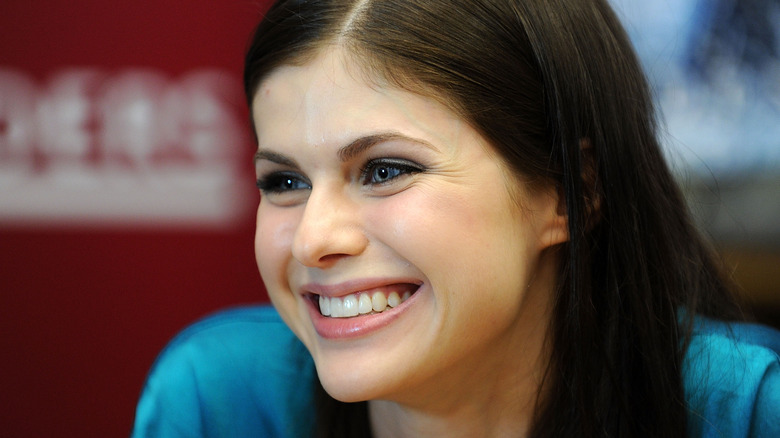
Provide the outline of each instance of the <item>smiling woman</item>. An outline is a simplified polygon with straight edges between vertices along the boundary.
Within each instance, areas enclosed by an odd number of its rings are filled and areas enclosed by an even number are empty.
[[[775,332],[741,322],[728,282],[691,224],[681,197],[662,158],[654,133],[653,108],[644,79],[622,29],[606,3],[597,0],[327,1],[277,1],[260,25],[246,58],[245,85],[258,143],[255,164],[260,195],[255,244],[257,263],[274,307],[220,315],[194,326],[169,346],[153,371],[137,412],[136,436],[176,436],[182,429],[201,436],[353,436],[357,437],[492,436],[771,436],[780,422],[773,407],[780,396],[780,369]],[[250,314],[253,322],[239,331],[228,327]]]
[[[275,308],[313,355],[320,380],[328,392],[341,401],[388,399],[414,404],[422,411],[434,411],[452,399],[471,400],[458,409],[484,409],[533,396],[544,372],[543,341],[547,329],[558,256],[547,250],[566,239],[566,221],[554,190],[529,189],[515,178],[481,135],[453,112],[437,102],[403,90],[367,83],[347,52],[337,49],[324,51],[302,66],[280,66],[261,82],[252,106],[260,151],[256,165],[262,196],[258,211],[256,242],[257,262]],[[508,385],[519,375],[537,376],[524,385]],[[506,394],[486,394],[484,387],[514,388]],[[485,386],[472,387],[461,383],[475,378]],[[516,416],[512,419],[526,423],[529,419]]]

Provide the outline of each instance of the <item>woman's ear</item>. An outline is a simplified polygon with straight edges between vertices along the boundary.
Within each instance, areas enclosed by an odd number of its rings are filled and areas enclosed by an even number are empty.
[[[556,189],[549,195],[554,197],[553,204],[553,208],[550,209],[551,213],[546,222],[540,237],[541,249],[548,248],[569,241],[568,224],[568,218],[566,213],[565,202],[562,190]]]
[[[580,160],[582,188],[584,201],[584,210],[585,230],[590,232],[601,219],[601,202],[602,197],[598,175],[598,165],[594,150],[589,139],[585,138],[580,141]],[[555,205],[554,212],[550,212],[541,235],[542,249],[569,241],[568,216],[564,188],[560,185],[548,195],[553,197]]]
[[[562,187],[556,185],[546,190],[542,193],[543,201],[546,205],[541,209],[545,212],[545,217],[539,235],[540,251],[568,241],[569,240],[568,225],[568,217],[566,211],[566,204]]]

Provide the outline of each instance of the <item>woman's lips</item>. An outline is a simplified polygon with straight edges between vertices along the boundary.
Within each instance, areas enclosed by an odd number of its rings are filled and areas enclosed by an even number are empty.
[[[422,285],[418,283],[400,282],[366,288],[357,292],[353,292],[343,295],[330,296],[311,293],[306,294],[310,315],[315,329],[320,336],[327,339],[345,339],[363,336],[389,325],[414,303],[418,291]],[[308,289],[332,293],[337,293],[335,289],[321,287]],[[350,290],[341,288],[340,291]]]

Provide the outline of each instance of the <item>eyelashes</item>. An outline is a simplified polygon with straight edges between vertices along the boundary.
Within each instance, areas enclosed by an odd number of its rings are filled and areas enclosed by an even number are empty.
[[[360,169],[358,182],[363,186],[373,190],[381,192],[383,188],[391,186],[408,176],[425,171],[425,167],[410,160],[395,158],[379,158],[370,160]],[[283,170],[285,171],[274,171],[262,176],[257,179],[257,188],[265,195],[287,196],[296,193],[311,190],[312,184],[304,175],[296,171]]]
[[[311,184],[296,172],[284,171],[277,172],[273,172],[263,177],[257,179],[257,188],[265,194],[275,194],[293,191],[303,190],[307,190],[311,188]]]
[[[361,182],[365,185],[380,185],[387,184],[403,176],[423,172],[426,168],[409,160],[392,158],[371,159],[361,170]]]

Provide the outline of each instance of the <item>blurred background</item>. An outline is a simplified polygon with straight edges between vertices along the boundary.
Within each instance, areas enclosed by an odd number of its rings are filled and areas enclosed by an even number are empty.
[[[145,376],[157,354],[177,331],[196,319],[223,307],[268,300],[254,262],[253,239],[256,193],[252,160],[253,148],[241,83],[243,55],[252,31],[268,4],[261,0],[152,0],[118,1],[6,0],[0,2],[0,352],[0,437],[122,437],[130,434],[136,404]]]
[[[759,320],[780,327],[780,0],[610,0],[624,23],[652,84],[658,106],[662,140],[671,164],[686,192],[690,207],[704,233],[709,235],[731,269],[743,292],[748,306]]]
[[[38,0],[6,0],[0,4],[0,349],[0,424],[8,437],[93,436],[128,436],[143,380],[157,353],[176,332],[194,320],[224,307],[268,301],[252,256],[255,194],[251,161],[253,149],[240,82],[242,59],[251,31],[267,7],[268,0],[138,0],[133,2]],[[652,81],[662,119],[664,144],[702,229],[711,236],[743,288],[747,303],[761,320],[780,327],[780,5],[778,0],[614,0]]]

